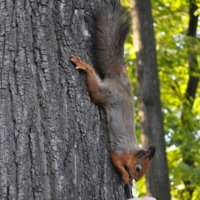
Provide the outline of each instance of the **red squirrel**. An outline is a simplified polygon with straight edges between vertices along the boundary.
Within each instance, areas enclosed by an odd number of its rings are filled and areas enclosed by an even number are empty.
[[[93,102],[103,107],[106,113],[109,132],[111,149],[110,156],[113,163],[116,168],[121,174],[125,184],[132,183],[133,179],[137,181],[146,173],[150,165],[150,163],[155,153],[156,149],[154,145],[152,145],[146,150],[141,149],[137,143],[134,127],[134,111],[132,87],[124,65],[123,52],[123,48],[125,40],[130,30],[131,22],[130,24],[131,19],[129,14],[125,9],[120,6],[112,6],[106,5],[99,8],[95,15],[94,30],[91,35],[92,43],[92,55],[94,62],[94,68],[87,64],[81,61],[80,57],[71,56],[71,61],[77,66],[76,69],[83,69],[87,74],[87,84],[89,92]]]

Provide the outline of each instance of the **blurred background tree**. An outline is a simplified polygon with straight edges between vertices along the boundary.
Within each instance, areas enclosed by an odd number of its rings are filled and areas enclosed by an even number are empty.
[[[164,123],[165,139],[167,147],[167,153],[171,193],[171,199],[176,200],[180,199],[187,200],[199,200],[200,186],[200,172],[199,168],[200,162],[200,88],[199,80],[200,74],[199,64],[200,58],[200,23],[198,19],[200,3],[192,0],[179,0],[175,1],[169,0],[158,0],[156,1],[151,1],[153,18],[153,23],[155,34],[157,58],[159,74],[162,108],[164,119]],[[133,82],[135,95],[137,96],[137,82],[135,74],[136,66],[136,56],[134,52],[134,47],[132,47],[132,36],[130,36],[126,44],[126,56],[130,74]],[[138,196],[142,196],[146,193],[145,184],[145,178],[142,181],[138,182],[136,191]],[[138,112],[136,112],[136,130],[139,137],[141,130]],[[130,0],[121,0],[122,4],[127,7],[130,7]],[[134,106],[138,106],[137,98]]]
[[[159,86],[158,71],[156,55],[156,49],[154,31],[152,14],[151,9],[151,1],[149,0],[144,1],[138,0],[131,0],[131,8],[133,24],[133,38],[136,55],[136,61],[137,69],[136,75],[137,73],[138,103],[139,114],[141,125],[141,134],[140,134],[142,146],[146,148],[153,143],[156,145],[156,155],[155,155],[148,172],[146,175],[146,181],[147,195],[155,197],[157,199],[170,200],[170,193],[168,171],[167,161],[166,156],[163,120],[161,109],[160,91]]]

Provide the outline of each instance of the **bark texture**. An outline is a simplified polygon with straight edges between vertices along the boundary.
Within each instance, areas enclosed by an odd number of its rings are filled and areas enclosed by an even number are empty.
[[[125,187],[119,175],[112,164],[109,155],[109,140],[105,112],[91,101],[86,84],[86,73],[76,70],[70,60],[71,53],[80,57],[86,62],[91,64],[90,49],[90,39],[91,13],[96,6],[97,0],[69,0],[65,1],[49,0],[36,1],[32,0],[2,0],[0,6],[0,200],[36,200],[42,199],[51,200],[87,200],[91,199],[98,200],[119,200],[126,199],[131,196],[130,186]]]
[[[170,192],[169,183],[167,162],[165,149],[165,145],[162,114],[161,111],[161,107],[159,85],[157,66],[154,34],[150,0],[143,1],[139,0],[131,0],[132,2],[133,15],[134,39],[134,45],[136,50],[137,60],[138,91],[139,103],[139,114],[141,119],[142,131],[142,143],[145,148],[154,143],[156,146],[156,153],[151,164],[149,171],[146,176],[147,186],[147,193],[154,197],[158,200],[170,200]]]

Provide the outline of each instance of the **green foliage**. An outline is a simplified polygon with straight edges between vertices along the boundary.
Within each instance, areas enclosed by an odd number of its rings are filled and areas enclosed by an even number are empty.
[[[140,181],[134,184],[133,185],[133,196],[135,197],[139,197],[146,196],[146,189],[145,182],[145,178],[144,176],[141,180],[140,178]]]
[[[185,199],[191,199],[196,200],[200,197],[195,197],[195,193],[200,189],[200,178],[199,170],[200,158],[199,154],[200,130],[199,122],[200,104],[199,88],[192,108],[187,109],[185,106],[183,111],[183,105],[188,103],[185,96],[189,75],[188,64],[188,52],[193,55],[200,51],[200,45],[197,38],[187,37],[186,34],[189,17],[188,13],[189,9],[189,1],[168,1],[166,0],[152,3],[153,9],[152,7],[155,23],[155,31],[157,46],[157,54],[159,70],[161,97],[164,113],[164,123],[167,145],[169,147],[168,156],[168,163],[170,172],[171,190],[172,200]],[[194,189],[193,197],[190,196],[184,183],[184,181],[190,181],[190,187]],[[195,165],[191,166],[184,163],[182,159],[193,161]],[[184,112],[185,123],[181,120],[181,116]],[[157,11],[158,6],[162,6],[162,12]],[[197,68],[194,76],[199,76],[199,71]],[[174,146],[176,150],[169,150]]]
[[[200,83],[199,83],[195,99],[192,107],[187,107],[188,101],[185,97],[185,94],[189,78],[188,57],[188,51],[190,56],[197,54],[198,64],[200,60],[200,41],[199,26],[196,38],[186,36],[189,18],[189,0],[158,0],[156,1],[152,1],[152,12],[154,19],[154,24],[156,43],[157,59],[159,71],[161,98],[164,117],[164,126],[167,148],[167,152],[169,171],[169,175],[171,186],[171,192],[172,200],[186,199],[199,200],[200,188],[200,171],[199,169],[200,163]],[[127,59],[128,69],[132,81],[134,86],[134,94],[137,95],[135,68],[136,68],[134,48],[132,46],[132,39],[130,35],[125,46],[125,54]],[[144,180],[137,182],[137,187],[138,195],[141,196],[145,194],[144,184]],[[137,97],[136,99],[136,126],[137,134],[139,135],[140,128],[139,117],[137,111]],[[194,191],[191,198],[183,181],[189,181],[191,182],[190,186]],[[192,76],[200,77],[200,70],[198,66]],[[194,163],[192,166],[185,164],[184,160],[190,160]],[[184,113],[184,124],[181,117]],[[194,14],[200,14],[199,10]],[[127,0],[126,1],[126,6],[128,5]]]

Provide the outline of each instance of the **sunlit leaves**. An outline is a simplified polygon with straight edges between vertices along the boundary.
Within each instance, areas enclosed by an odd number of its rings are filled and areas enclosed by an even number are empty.
[[[168,151],[168,160],[170,172],[171,192],[172,200],[185,199],[189,198],[188,193],[183,181],[190,181],[191,185],[190,186],[195,188],[194,193],[199,189],[199,176],[198,167],[200,163],[199,145],[200,132],[199,119],[200,113],[199,92],[199,88],[192,108],[183,110],[183,105],[189,103],[185,96],[189,76],[188,61],[188,52],[190,52],[190,56],[200,52],[199,39],[186,36],[189,17],[188,13],[189,9],[189,1],[175,1],[163,0],[161,1],[152,1],[153,11],[155,26],[157,46],[157,57],[159,68],[160,85],[162,102],[164,113],[164,125],[166,136],[166,140],[168,147],[175,146],[176,150]],[[194,161],[196,163],[191,167],[183,162],[182,158]],[[199,71],[199,67],[197,67],[193,75],[200,76]],[[185,122],[184,125],[181,117],[184,112]],[[200,197],[195,198],[195,193],[192,200],[196,200]],[[156,9],[159,5],[163,9]]]

